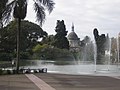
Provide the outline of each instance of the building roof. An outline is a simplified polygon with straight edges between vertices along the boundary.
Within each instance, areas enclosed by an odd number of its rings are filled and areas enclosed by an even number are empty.
[[[78,40],[79,39],[77,35],[74,31],[73,31],[69,33],[68,38],[70,40]]]
[[[78,40],[79,39],[77,35],[74,31],[74,25],[72,23],[72,32],[70,32],[67,38],[70,40]]]

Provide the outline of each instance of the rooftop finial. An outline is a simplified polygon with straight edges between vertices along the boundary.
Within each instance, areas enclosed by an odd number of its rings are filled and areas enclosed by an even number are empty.
[[[109,35],[108,32],[106,37],[109,39]]]
[[[74,33],[74,23],[72,23],[72,30]]]

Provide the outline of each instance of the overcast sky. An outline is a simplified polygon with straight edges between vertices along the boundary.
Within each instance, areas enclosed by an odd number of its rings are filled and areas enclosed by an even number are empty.
[[[93,30],[94,28],[98,28],[100,34],[105,34],[109,33],[110,37],[116,37],[117,35],[120,31],[120,0],[54,0],[55,4],[56,2],[55,7],[53,11],[50,15],[48,13],[46,19],[46,20],[43,26],[43,29],[49,33],[47,34],[55,34],[55,28],[57,19],[58,20],[63,20],[65,21],[66,29],[68,32],[69,34],[71,31],[72,22],[74,23],[75,29],[76,34],[77,32],[78,37],[82,39],[87,35],[93,38]],[[29,21],[35,22],[35,17],[32,4],[32,0],[29,0],[29,3],[28,14],[26,19],[31,20]]]

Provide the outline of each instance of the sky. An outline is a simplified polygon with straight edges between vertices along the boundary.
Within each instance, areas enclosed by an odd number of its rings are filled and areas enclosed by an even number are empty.
[[[54,0],[55,4],[55,7],[51,14],[48,14],[47,12],[46,20],[42,28],[50,35],[52,34],[56,34],[55,29],[57,20],[64,20],[66,27],[67,32],[68,30],[68,35],[71,31],[72,23],[74,23],[74,25],[75,31],[80,39],[83,39],[86,35],[92,38],[93,38],[93,29],[96,28],[98,29],[100,35],[101,34],[106,34],[108,33],[110,37],[117,37],[117,36],[120,31],[120,0]],[[28,13],[26,19],[30,21],[39,24],[36,22],[35,15],[35,14],[33,10],[33,4],[32,0],[29,0]]]

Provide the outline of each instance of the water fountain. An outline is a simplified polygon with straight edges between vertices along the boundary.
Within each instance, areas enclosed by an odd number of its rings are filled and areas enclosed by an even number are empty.
[[[112,41],[108,36],[107,34],[107,38],[106,40],[105,38],[106,42],[101,44],[102,46],[102,44],[106,47],[101,47],[101,49],[104,48],[104,52],[102,51],[101,51],[102,53],[103,54],[98,56],[98,54],[100,54],[100,48],[98,52],[97,48],[98,49],[97,45],[98,41],[97,44],[94,40],[94,42],[90,42],[89,44],[86,44],[83,50],[83,54],[81,55],[84,55],[82,59],[80,57],[80,62],[78,63],[66,65],[56,65],[53,63],[57,61],[51,61],[47,60],[49,61],[43,60],[33,61],[31,62],[36,62],[36,65],[28,67],[31,68],[48,68],[48,72],[56,73],[73,74],[84,74],[101,75],[115,75],[120,74],[119,67],[119,63],[118,65],[119,60],[119,45],[120,45],[118,40],[117,39],[117,43],[115,43],[117,47],[117,56],[118,60],[117,65],[113,64],[111,58],[112,53],[111,50],[112,46],[111,45]],[[94,57],[90,58],[88,54],[90,54],[91,51],[91,55],[94,55],[92,56]],[[102,57],[101,61],[99,61],[97,60],[101,57]],[[91,61],[87,60],[89,59],[92,59]],[[92,49],[93,49],[93,51],[89,50]],[[27,67],[29,66],[25,67],[25,68],[29,68]],[[92,46],[93,48],[90,47]],[[102,39],[104,39],[103,37]],[[73,61],[75,61],[74,59]]]
[[[117,54],[118,58],[117,56],[118,62],[119,63],[120,62],[119,59],[120,58],[119,55],[120,51],[119,53],[120,49],[120,32],[117,38]]]
[[[95,67],[94,71],[96,72],[96,65],[97,53],[97,48],[95,40],[94,41],[94,45],[93,43],[94,47],[94,61]]]
[[[111,40],[108,36],[108,38],[106,42],[107,46],[106,44],[107,50],[105,52],[106,62],[108,65],[108,70],[109,72],[109,68],[111,64]]]
[[[111,38],[110,39],[108,33],[106,37],[106,42],[102,44],[104,45],[103,50],[106,52],[104,53],[103,54],[102,59],[105,59],[103,60],[105,61],[101,60],[102,61],[105,63],[97,63],[97,60],[100,58],[96,58],[100,56],[97,55],[95,59],[94,57],[95,64],[95,68],[96,72],[99,72],[104,73],[102,72],[107,73],[112,73],[110,74],[116,73],[120,73],[119,66],[119,52],[120,50],[119,45],[120,47],[119,41],[120,40],[118,35],[118,37],[115,44],[113,41],[112,43]],[[116,59],[117,57],[117,61],[116,64],[113,63],[111,59],[111,55],[113,54],[113,49],[112,51],[113,47],[111,46],[113,42],[114,46],[116,46],[117,55]],[[96,49],[94,49],[97,53],[101,53],[97,51],[96,50]],[[95,34],[99,32],[94,32]],[[97,49],[98,49],[99,46],[97,45],[98,46]],[[98,35],[99,37],[99,34]]]

